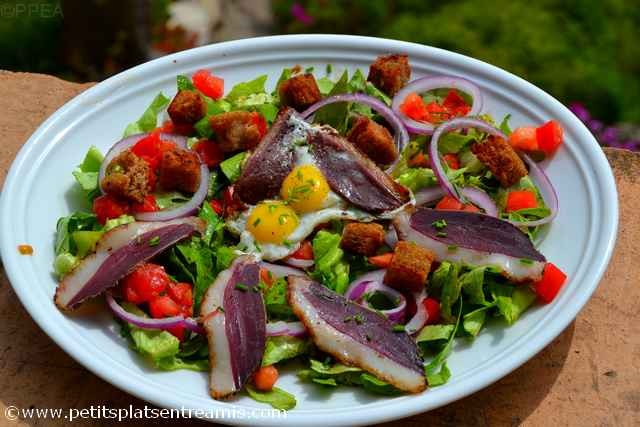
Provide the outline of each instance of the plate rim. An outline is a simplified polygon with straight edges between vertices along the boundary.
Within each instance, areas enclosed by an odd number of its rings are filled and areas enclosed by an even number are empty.
[[[579,300],[571,300],[573,304],[564,308],[555,323],[525,349],[509,354],[501,366],[488,369],[487,373],[476,375],[475,381],[465,381],[450,389],[446,395],[427,406],[421,405],[421,399],[394,399],[394,409],[387,408],[388,398],[367,406],[366,411],[355,408],[330,420],[314,421],[312,414],[322,411],[303,409],[289,413],[284,420],[261,420],[261,425],[339,425],[347,423],[357,425],[403,418],[440,407],[471,394],[502,378],[537,354],[562,332],[576,316],[593,294],[609,263],[616,240],[619,219],[617,191],[612,171],[604,154],[589,131],[564,105],[538,87],[502,69],[470,57],[430,46],[401,41],[371,37],[343,35],[306,34],[302,35],[282,35],[236,40],[204,46],[155,59],[124,71],[88,89],[67,102],[44,121],[21,148],[9,169],[0,198],[0,236],[9,236],[11,228],[9,200],[16,189],[17,174],[30,151],[37,148],[36,142],[71,109],[86,103],[96,103],[91,99],[108,95],[111,89],[125,87],[128,79],[143,75],[154,68],[185,60],[198,62],[201,55],[220,50],[297,45],[308,43],[318,46],[344,45],[347,50],[363,49],[383,51],[419,51],[422,57],[438,57],[484,74],[491,74],[496,80],[508,83],[522,93],[535,94],[560,113],[562,122],[571,122],[579,133],[578,138],[589,141],[580,144],[582,154],[598,168],[593,173],[595,184],[601,197],[600,204],[607,206],[605,221],[599,218],[598,237],[604,236],[604,241],[598,242],[600,261],[589,269],[589,286],[575,296]],[[0,251],[9,281],[26,310],[44,332],[73,359],[104,380],[131,394],[161,407],[177,407],[167,398],[127,380],[126,376],[102,371],[91,363],[91,354],[77,348],[61,334],[62,328],[50,325],[19,285],[24,282],[21,268],[16,261],[15,245],[6,238],[1,238]],[[231,424],[244,424],[247,420],[232,419],[208,420]]]

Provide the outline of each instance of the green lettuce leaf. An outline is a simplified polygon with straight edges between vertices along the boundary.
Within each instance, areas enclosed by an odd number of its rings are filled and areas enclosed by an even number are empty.
[[[56,255],[63,253],[70,253],[74,255],[77,253],[77,248],[71,238],[71,234],[78,231],[92,231],[101,230],[101,226],[98,222],[95,214],[82,212],[76,212],[68,216],[59,218],[56,227],[55,251]]]
[[[154,99],[137,121],[129,124],[126,128],[123,136],[126,137],[135,134],[149,132],[157,127],[157,116],[169,103],[170,99],[168,98],[161,92]]]
[[[179,75],[176,77],[176,81],[177,89],[180,90],[194,90],[195,88],[190,78],[184,75]]]
[[[446,262],[443,262],[433,275],[432,285],[441,289],[440,300],[441,312],[442,316],[446,321],[450,322],[454,320],[452,312],[452,308],[455,302],[460,298],[461,288],[461,284],[459,278],[459,274],[460,268],[458,264]],[[443,270],[441,272],[437,271],[441,269]]]
[[[230,182],[234,182],[240,177],[243,163],[247,155],[247,152],[240,152],[229,158],[220,163],[220,167],[222,171]]]
[[[295,317],[291,308],[287,301],[286,295],[287,293],[287,282],[283,277],[274,282],[271,286],[265,287],[264,292],[264,300],[267,313],[270,320],[293,320]]]
[[[437,185],[437,180],[432,169],[426,168],[409,168],[395,180],[399,183],[415,192],[423,188],[431,187]]]
[[[82,162],[72,173],[77,182],[81,188],[85,196],[90,204],[100,193],[98,186],[98,178],[100,167],[104,158],[100,151],[95,146],[91,146],[85,156]]]
[[[108,231],[118,226],[134,222],[136,220],[133,216],[124,214],[116,218],[112,218],[107,220],[104,226],[103,231]]]
[[[346,291],[349,281],[349,265],[344,259],[344,252],[340,247],[341,236],[339,234],[330,232],[325,230],[321,230],[316,235],[313,240],[312,244],[315,262],[315,268],[311,277],[321,281],[324,285],[342,295]]]
[[[451,374],[446,364],[446,360],[451,351],[453,345],[453,341],[455,337],[459,327],[463,310],[463,304],[462,299],[459,299],[459,308],[457,317],[454,328],[442,349],[425,367],[425,374],[427,382],[430,386],[435,386],[444,384],[447,381]]]
[[[381,380],[357,367],[348,366],[338,363],[331,365],[323,363],[314,359],[310,359],[310,368],[299,371],[298,376],[302,381],[313,382],[325,386],[334,387],[341,385],[361,386],[370,392],[385,395],[395,395],[403,393],[391,385]]]
[[[293,395],[277,387],[273,387],[270,391],[260,391],[247,384],[245,387],[248,395],[257,402],[266,403],[272,406],[273,408],[281,410],[289,410],[294,408],[297,402]]]
[[[267,80],[268,75],[261,75],[253,80],[236,84],[227,95],[225,98],[228,101],[234,103],[238,101],[242,97],[247,97],[253,94],[261,93],[265,93],[265,84]]]
[[[485,324],[487,312],[493,305],[489,306],[481,307],[480,308],[468,313],[463,316],[463,328],[467,333],[473,337],[477,336],[480,331]]]
[[[211,247],[217,247],[222,244],[224,237],[224,220],[218,216],[210,204],[205,202],[200,209],[198,213],[198,217],[203,220],[206,224],[205,230],[202,236],[203,243]]]
[[[328,96],[335,84],[335,82],[328,77],[325,76],[318,79],[317,80],[317,84],[319,89],[322,96]]]
[[[438,140],[438,148],[440,152],[444,154],[449,153],[458,153],[467,147],[476,140],[477,134],[473,132],[470,132],[465,135],[457,132],[450,132],[445,134]]]
[[[214,252],[201,238],[193,237],[190,239],[180,243],[175,246],[177,251],[184,260],[185,268],[190,271],[193,278],[194,290],[194,312],[198,312],[203,295],[215,278],[214,263]]]
[[[177,207],[185,203],[190,200],[190,198],[177,191],[171,192],[155,193],[156,203],[160,210],[168,209],[172,209]]]
[[[476,267],[460,276],[460,282],[461,288],[469,303],[480,305],[485,305],[489,304],[485,297],[483,286],[484,286],[484,279],[486,267]]]
[[[346,131],[349,108],[349,103],[335,103],[326,106],[318,110],[315,115],[314,121],[318,123],[330,125],[341,133]],[[347,71],[345,70],[340,79],[335,84],[331,90],[329,96],[346,93],[349,91],[348,82],[349,80]]]
[[[262,362],[262,366],[272,365],[307,353],[311,347],[309,340],[294,337],[284,336],[277,336],[275,337],[269,337],[267,340]]]

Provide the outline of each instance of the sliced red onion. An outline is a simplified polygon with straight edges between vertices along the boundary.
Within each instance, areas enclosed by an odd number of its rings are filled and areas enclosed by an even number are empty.
[[[479,88],[471,82],[463,78],[447,76],[437,76],[433,77],[424,77],[411,82],[400,90],[394,97],[392,103],[392,109],[400,118],[409,132],[415,134],[422,134],[429,135],[433,133],[437,125],[431,123],[416,121],[406,116],[400,109],[400,107],[408,95],[414,92],[418,94],[441,88],[447,88],[456,89],[469,95],[472,99],[472,103],[471,108],[467,116],[475,116],[481,112],[483,101],[482,96]]]
[[[382,269],[367,273],[354,281],[349,287],[345,294],[347,298],[356,302],[361,305],[384,314],[388,319],[394,323],[400,323],[404,318],[406,307],[406,299],[402,294],[394,289],[387,286],[382,283],[386,270]],[[391,309],[385,310],[377,310],[367,301],[366,294],[376,292],[384,294],[392,300],[397,302],[397,306]]]
[[[517,226],[524,226],[531,227],[546,224],[553,220],[557,215],[559,208],[559,200],[556,191],[548,177],[540,167],[525,153],[519,153],[529,167],[529,174],[534,182],[537,182],[545,203],[550,208],[550,214],[542,219],[530,221],[508,221]]]
[[[140,221],[166,221],[191,215],[196,212],[207,196],[209,180],[209,170],[205,163],[201,163],[200,170],[200,182],[198,188],[189,201],[175,208],[151,212],[135,213],[135,218]]]
[[[299,276],[306,276],[305,272],[299,269],[291,267],[265,262],[263,261],[259,263],[260,267],[265,269],[272,273],[276,278],[280,278],[294,275]]]
[[[302,337],[307,335],[307,332],[304,326],[301,322],[293,322],[278,321],[274,322],[268,322],[266,325],[266,330],[267,336],[281,336]]]
[[[416,312],[412,318],[406,323],[405,327],[405,331],[410,335],[415,333],[419,331],[426,323],[428,319],[428,313],[425,306],[423,302],[427,297],[425,288],[419,292],[413,293],[413,297],[416,304]]]
[[[382,102],[376,98],[363,94],[358,93],[356,94],[342,94],[328,97],[312,105],[308,109],[301,113],[302,118],[306,119],[319,109],[329,104],[341,102],[355,102],[364,104],[369,106],[384,118],[394,130],[394,142],[400,154],[409,141],[409,135],[404,125],[395,112]],[[396,160],[387,171],[390,171],[395,166]]]
[[[498,215],[498,210],[496,204],[486,192],[476,187],[467,186],[469,187],[464,187],[460,190],[463,196],[471,202],[485,211],[484,213],[490,216],[497,217]],[[420,190],[415,193],[416,206],[419,206],[430,203],[443,197],[445,193],[440,187],[431,187]]]
[[[315,264],[313,259],[301,259],[292,257],[284,258],[284,262],[289,265],[296,268],[302,269],[306,269],[311,267]]]
[[[438,149],[438,141],[442,135],[451,131],[461,129],[474,128],[486,133],[505,139],[508,139],[502,132],[484,121],[476,119],[464,118],[456,118],[443,123],[437,127],[433,135],[430,143],[429,152],[430,159],[433,171],[440,185],[446,193],[460,202],[465,204],[465,202],[457,191],[453,184],[449,180],[442,166]]]
[[[149,329],[158,329],[165,330],[180,326],[199,334],[204,334],[204,329],[199,325],[195,319],[182,316],[176,316],[159,319],[148,318],[136,315],[126,311],[123,307],[118,304],[110,293],[106,293],[106,298],[107,304],[115,315],[122,320],[140,328]]]
[[[395,248],[396,244],[397,244],[398,240],[397,232],[393,226],[390,226],[384,237],[385,242],[391,249]]]

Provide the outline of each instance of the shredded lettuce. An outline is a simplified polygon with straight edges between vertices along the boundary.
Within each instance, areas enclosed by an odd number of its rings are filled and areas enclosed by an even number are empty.
[[[262,366],[268,366],[308,353],[311,347],[309,340],[294,337],[284,336],[277,336],[275,337],[269,337],[267,340],[262,362]]]
[[[432,169],[426,168],[409,168],[397,178],[397,182],[415,192],[423,188],[431,187],[437,185],[437,179]]]
[[[370,392],[385,395],[397,395],[402,393],[392,385],[381,380],[357,367],[348,366],[338,363],[331,365],[314,359],[310,359],[310,368],[298,371],[298,377],[302,380],[308,382],[313,382],[322,386],[335,387],[339,385],[344,385],[361,386]]]
[[[172,209],[177,207],[185,203],[190,200],[190,198],[177,191],[172,192],[156,193],[155,196],[157,206],[161,210],[168,209]]]
[[[95,214],[80,212],[76,212],[68,216],[60,218],[57,223],[56,228],[55,253],[58,255],[65,252],[74,254],[78,251],[71,239],[71,234],[77,231],[92,231],[102,229]]]
[[[176,81],[177,89],[180,90],[194,90],[195,88],[192,82],[187,76],[183,75],[179,75],[176,77]]]
[[[342,295],[346,290],[349,282],[349,265],[344,259],[344,252],[340,247],[341,236],[339,234],[330,232],[325,230],[320,230],[316,235],[313,240],[312,244],[315,262],[315,269],[312,274],[312,277],[321,281],[324,285]]]
[[[287,301],[286,295],[287,293],[287,282],[283,277],[274,282],[271,286],[265,287],[264,292],[264,298],[267,314],[270,320],[292,320],[296,319],[290,306]]]
[[[138,120],[128,125],[125,130],[123,137],[126,137],[135,134],[149,132],[157,127],[157,116],[169,103],[170,100],[161,91],[153,100]]]
[[[326,106],[318,110],[315,115],[314,121],[318,123],[326,124],[331,126],[339,132],[343,134],[346,130],[347,124],[347,120],[349,109],[349,103],[335,103]],[[331,96],[350,92],[349,91],[349,84],[348,71],[345,70],[340,79],[335,84],[328,95]]]
[[[260,391],[246,384],[245,388],[249,396],[257,402],[266,403],[272,406],[273,408],[283,410],[289,410],[294,408],[297,402],[293,395],[277,387],[273,387],[270,391]]]
[[[95,146],[91,146],[85,156],[82,162],[72,173],[77,182],[81,188],[87,200],[91,203],[100,193],[98,185],[98,178],[100,167],[104,158],[100,151]]]
[[[72,254],[68,252],[63,252],[58,254],[54,260],[54,272],[60,279],[76,267],[79,262],[78,258]]]
[[[230,182],[234,182],[240,177],[243,163],[247,155],[247,152],[240,152],[229,158],[220,163],[220,167],[222,171]]]
[[[135,220],[136,219],[132,216],[128,215],[122,215],[118,217],[110,219],[107,220],[103,228],[103,231],[108,231],[118,226],[134,222]]]
[[[227,95],[225,99],[233,103],[239,99],[243,97],[247,97],[253,94],[265,93],[265,84],[267,80],[268,75],[262,75],[252,80],[236,84]]]
[[[459,327],[463,310],[463,304],[462,299],[459,299],[459,305],[458,312],[455,324],[446,342],[440,351],[425,367],[425,374],[427,382],[429,386],[438,386],[444,384],[450,378],[451,374],[446,362],[446,360],[451,351],[453,344],[453,342]]]

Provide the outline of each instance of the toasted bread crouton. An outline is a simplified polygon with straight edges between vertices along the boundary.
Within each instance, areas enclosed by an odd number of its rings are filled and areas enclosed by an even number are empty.
[[[280,83],[278,91],[282,105],[290,106],[300,112],[312,105],[321,100],[321,94],[316,82],[315,77],[309,73],[305,73],[294,76]]]
[[[350,130],[347,135],[347,139],[376,163],[382,165],[388,165],[394,162],[398,156],[398,151],[391,134],[388,129],[365,116],[358,116],[355,120]]]
[[[371,82],[376,87],[390,96],[395,95],[409,80],[411,73],[411,69],[409,64],[407,55],[397,54],[380,56],[371,64],[367,80]]]
[[[149,180],[150,168],[147,162],[133,153],[131,150],[125,150],[116,156],[109,164],[106,170],[106,174],[101,183],[102,189],[107,193],[119,198],[138,203],[143,203],[145,197],[149,192]]]
[[[181,90],[176,95],[170,104],[167,110],[168,114],[173,122],[176,124],[194,124],[206,115],[206,105],[201,95],[196,90]]]
[[[396,245],[393,257],[384,277],[384,283],[400,290],[407,290],[413,292],[420,291],[425,285],[434,257],[433,253],[426,249],[419,246],[413,242],[405,241],[401,241]]]
[[[368,256],[374,255],[384,242],[384,237],[385,233],[383,228],[380,224],[374,223],[364,223],[352,222],[345,225],[342,235],[341,247],[346,250],[353,253]]]
[[[158,181],[161,187],[166,191],[172,191],[176,190],[194,194],[198,188],[200,183],[200,160],[197,154],[193,151],[176,148],[177,149],[169,150],[163,152],[159,167]]]
[[[502,138],[493,136],[489,136],[486,141],[476,143],[471,146],[472,151],[482,163],[484,163],[491,172],[498,180],[503,188],[507,188],[519,182],[521,178],[527,175],[528,173],[524,163],[510,144]]]
[[[250,150],[256,147],[261,139],[261,134],[259,126],[253,118],[252,113],[245,111],[234,111],[211,116],[209,120],[219,146],[223,152],[228,153],[244,150]]]

